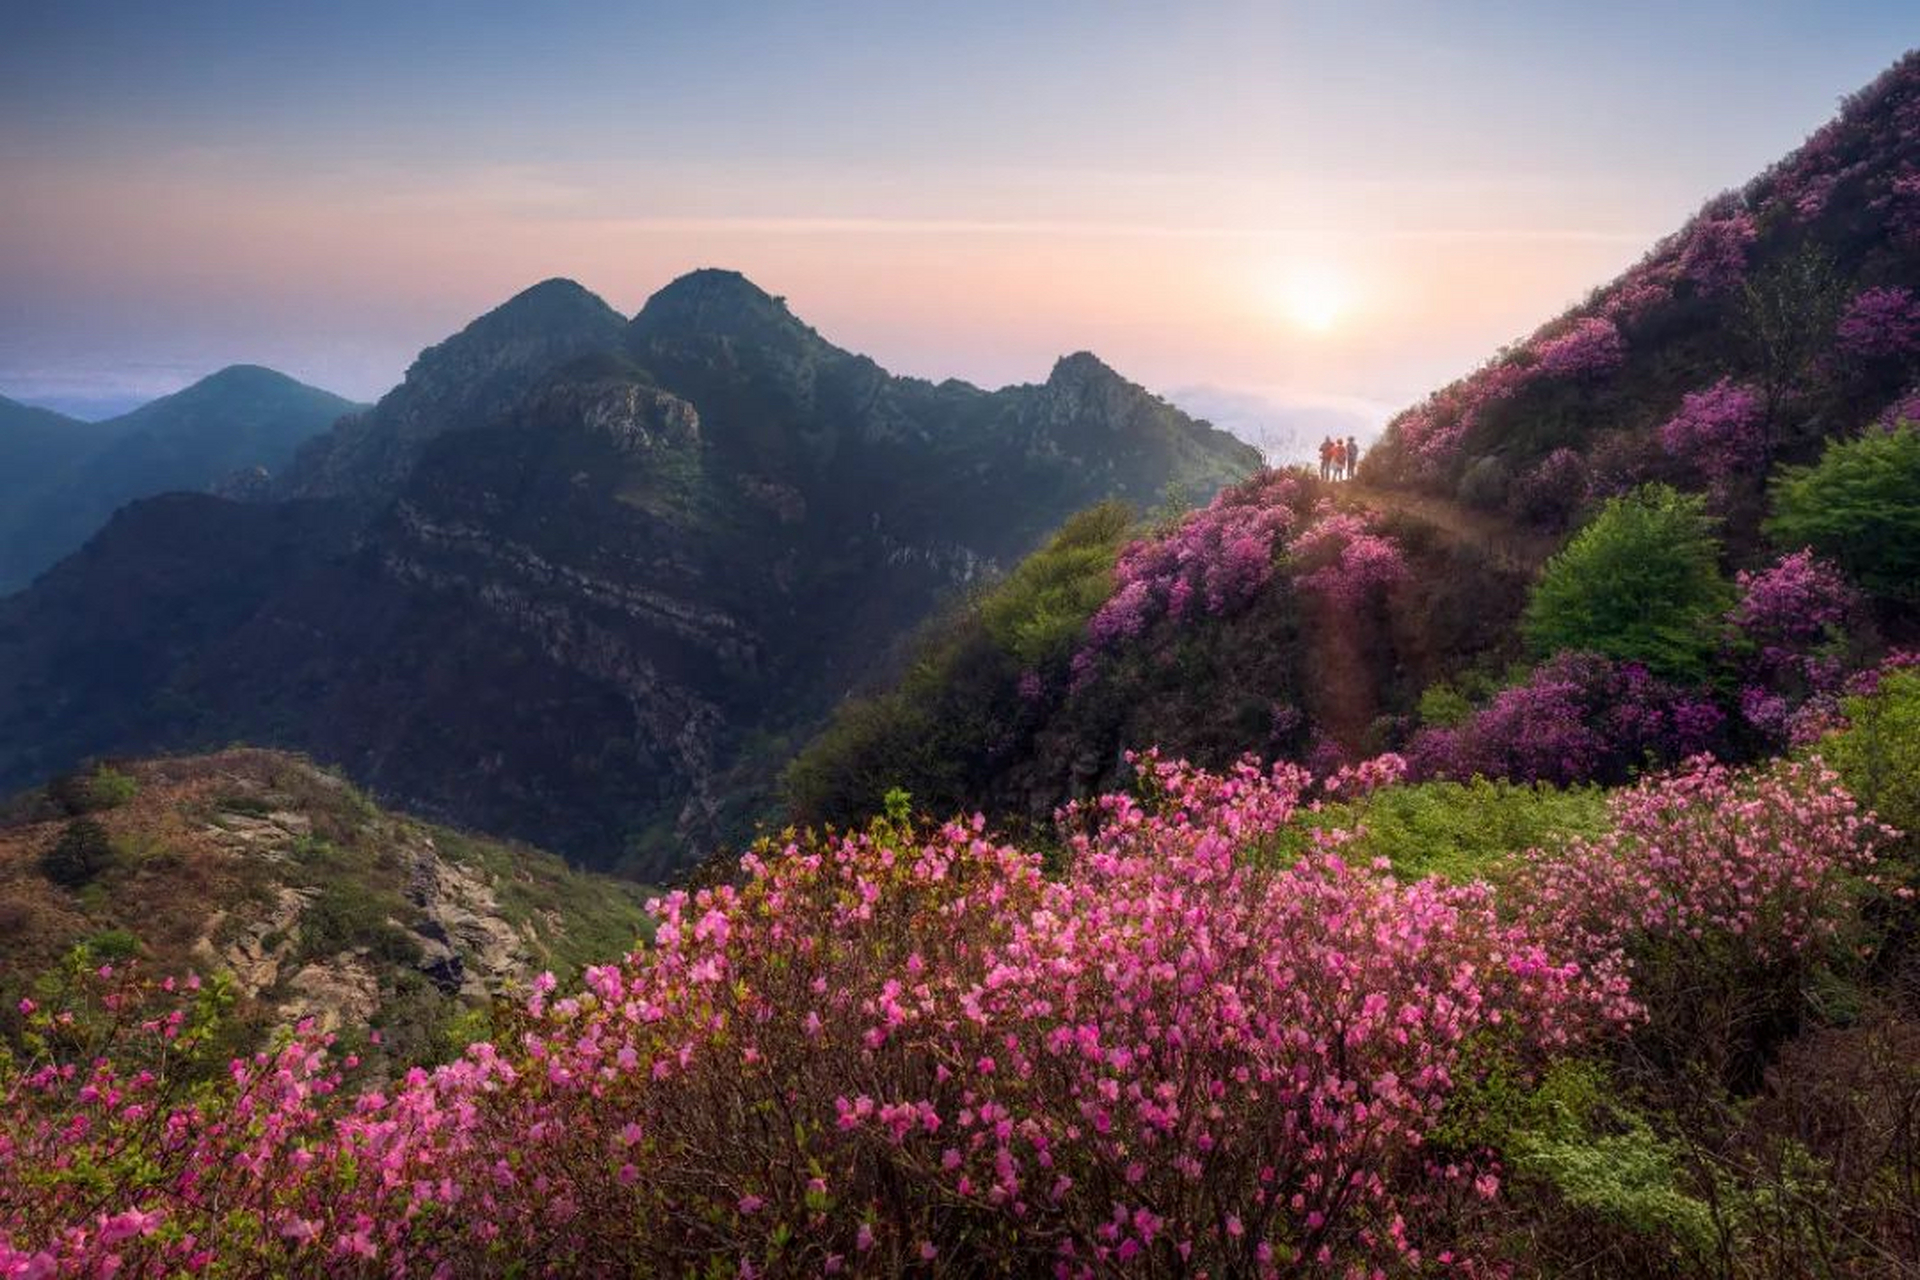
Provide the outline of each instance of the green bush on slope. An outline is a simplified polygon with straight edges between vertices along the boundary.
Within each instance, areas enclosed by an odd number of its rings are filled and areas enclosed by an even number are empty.
[[[1920,668],[1908,668],[1883,675],[1876,692],[1846,699],[1843,706],[1848,726],[1824,738],[1817,749],[1839,774],[1850,791],[1888,823],[1902,830],[1910,841],[1920,835]]]
[[[1017,687],[1028,672],[1057,685],[1065,680],[1065,667],[1091,616],[1111,590],[1113,565],[1134,521],[1125,507],[1110,502],[1076,515],[1041,549],[1022,562],[1007,579],[923,632],[906,674],[889,691],[843,705],[830,725],[788,766],[782,783],[790,809],[803,821],[852,825],[880,811],[885,793],[898,786],[929,812],[949,813],[965,806],[976,792],[967,770],[985,770],[1032,725]]]
[[[1523,634],[1534,651],[1543,656],[1562,650],[1590,650],[1616,659],[1642,662],[1659,675],[1685,680],[1700,678],[1707,670],[1719,636],[1719,619],[1733,601],[1733,591],[1719,567],[1719,545],[1702,496],[1682,494],[1665,485],[1650,485],[1610,501],[1546,567],[1531,596],[1522,621]]]
[[[1781,469],[1773,488],[1774,515],[1764,525],[1769,538],[1789,550],[1809,546],[1838,562],[1864,589],[1886,599],[1920,600],[1920,426],[1906,422],[1891,432],[1870,432],[1852,440],[1830,442],[1816,465]]]

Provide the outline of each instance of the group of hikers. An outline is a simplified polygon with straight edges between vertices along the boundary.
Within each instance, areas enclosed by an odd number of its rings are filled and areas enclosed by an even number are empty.
[[[1355,477],[1360,458],[1360,450],[1354,437],[1350,436],[1343,441],[1337,437],[1325,437],[1319,446],[1320,476],[1323,481],[1349,480]]]

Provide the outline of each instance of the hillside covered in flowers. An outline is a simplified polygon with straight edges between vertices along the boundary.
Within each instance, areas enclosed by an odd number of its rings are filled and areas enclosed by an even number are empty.
[[[1572,312],[1400,417],[1353,481],[1267,469],[1186,510],[1094,506],[924,630],[898,669],[849,702],[786,772],[784,812],[746,852],[725,851],[648,907],[653,937],[567,973],[542,972],[403,1052],[301,1019],[268,1037],[236,1038],[234,980],[81,943],[0,1012],[0,1276],[958,1276],[1853,1280],[1920,1275],[1920,338],[1920,54],[1909,54],[1776,169],[1725,197]],[[47,900],[110,900],[134,869],[86,866]],[[166,849],[143,849],[137,875],[165,874]]]
[[[1044,824],[1054,806],[1125,782],[1124,752],[1156,745],[1216,768],[1247,752],[1330,768],[1387,750],[1404,754],[1416,776],[1620,784],[1642,768],[1706,751],[1737,761],[1763,758],[1815,733],[1851,673],[1920,637],[1920,53],[1904,56],[1797,151],[1740,191],[1726,194],[1583,304],[1395,419],[1350,484],[1291,468],[1232,485],[1205,508],[1132,522],[1117,513],[1085,515],[994,590],[931,627],[901,678],[849,704],[788,772],[790,814],[803,820],[856,821],[896,784],[930,804]]]

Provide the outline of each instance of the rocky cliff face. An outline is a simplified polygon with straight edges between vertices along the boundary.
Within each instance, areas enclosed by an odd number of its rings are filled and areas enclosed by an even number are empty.
[[[1149,506],[1171,486],[1198,498],[1258,464],[1252,450],[1185,417],[1085,354],[1064,359],[1046,384],[992,391],[892,377],[871,361],[836,348],[738,274],[703,270],[667,286],[627,325],[576,286],[554,281],[528,292],[421,357],[400,388],[301,457],[287,489],[328,500],[270,506],[340,531],[281,561],[236,554],[251,567],[178,592],[189,613],[206,594],[236,599],[220,628],[170,640],[165,662],[148,654],[149,621],[110,636],[88,633],[84,602],[95,587],[164,549],[143,546],[142,523],[163,543],[207,539],[140,512],[52,578],[40,598],[0,607],[0,655],[27,678],[0,688],[0,712],[60,662],[92,710],[58,718],[57,750],[0,734],[0,779],[86,750],[242,736],[310,750],[373,789],[431,814],[543,842],[588,862],[654,878],[749,830],[792,743],[946,597],[1015,561],[1072,511],[1109,496]],[[109,706],[85,692],[109,678],[90,657],[130,648],[148,678]],[[229,512],[204,511],[203,524],[233,523]]]

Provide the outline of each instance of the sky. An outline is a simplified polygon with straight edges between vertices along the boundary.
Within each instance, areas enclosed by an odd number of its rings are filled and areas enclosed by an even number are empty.
[[[395,383],[417,352],[536,280],[568,275],[630,313],[667,280],[701,265],[741,269],[831,339],[902,373],[999,385],[1042,380],[1059,353],[1091,348],[1129,377],[1250,435],[1371,427],[1623,269],[1718,190],[1737,185],[1801,141],[1920,35],[1909,0],[1712,3],[1413,2],[795,3],[235,3],[0,0],[0,394],[95,413],[168,392],[231,362],[261,363],[369,401]]]

